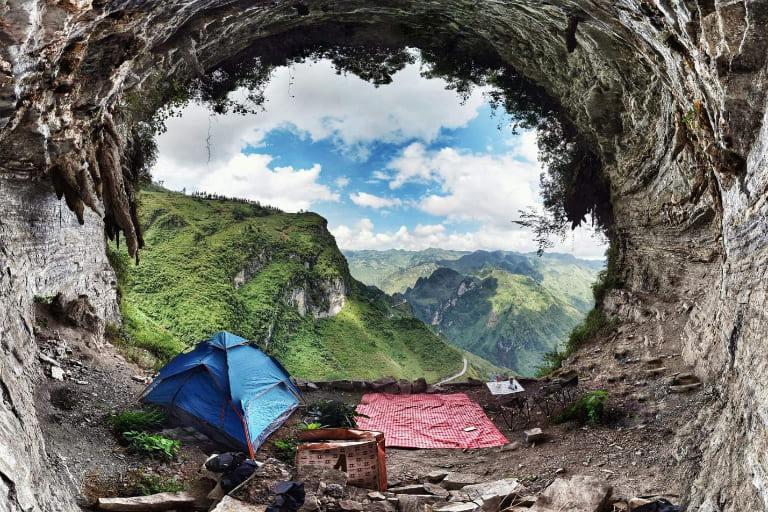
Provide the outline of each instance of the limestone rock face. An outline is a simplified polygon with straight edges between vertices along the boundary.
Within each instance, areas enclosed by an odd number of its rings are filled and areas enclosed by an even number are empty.
[[[764,308],[768,285],[763,275],[768,253],[768,126],[765,122],[768,3],[756,0],[711,1],[687,0],[353,0],[286,2],[233,2],[222,0],[60,0],[0,0],[0,197],[4,203],[0,223],[0,362],[0,510],[75,510],[72,493],[62,481],[65,471],[52,471],[37,424],[31,394],[41,373],[34,353],[32,308],[34,295],[85,295],[105,320],[115,316],[114,278],[104,258],[104,235],[122,232],[132,253],[142,245],[134,209],[127,120],[139,97],[155,109],[163,100],[152,96],[152,84],[169,79],[183,81],[202,75],[243,52],[258,53],[260,40],[278,34],[299,42],[379,40],[392,44],[438,45],[447,40],[488,43],[508,63],[542,87],[560,103],[603,162],[611,187],[615,240],[625,290],[607,297],[615,312],[627,321],[640,320],[647,302],[677,303],[687,325],[679,335],[686,358],[706,380],[719,382],[720,407],[702,413],[701,424],[689,426],[702,456],[698,465],[682,449],[680,468],[691,481],[688,510],[759,510],[768,508],[768,383],[764,378],[768,364],[768,326]],[[54,190],[68,202],[56,201]]]

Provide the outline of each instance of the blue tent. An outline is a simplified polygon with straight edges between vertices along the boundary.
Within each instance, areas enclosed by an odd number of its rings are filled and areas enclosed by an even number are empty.
[[[143,392],[140,398],[144,401],[165,406],[170,412],[193,424],[200,430],[214,438],[249,451],[252,457],[268,436],[283,424],[304,398],[291,381],[288,372],[273,358],[266,355],[242,338],[223,331],[215,334],[210,340],[198,344],[192,351],[180,354],[162,368],[157,377]]]

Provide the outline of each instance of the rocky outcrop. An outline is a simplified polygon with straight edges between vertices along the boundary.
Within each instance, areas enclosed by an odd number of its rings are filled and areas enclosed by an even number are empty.
[[[310,292],[305,288],[295,288],[291,290],[290,296],[287,300],[288,304],[295,306],[302,317],[309,313],[316,319],[326,318],[334,316],[340,312],[346,303],[347,297],[349,293],[348,287],[341,278],[337,278],[323,281],[319,283],[312,283],[313,290]]]
[[[3,396],[0,435],[0,510],[72,510],[57,472],[42,469],[46,456],[29,395],[40,372],[34,361],[32,296],[83,293],[105,317],[114,314],[113,278],[104,258],[103,234],[124,233],[128,248],[135,253],[143,243],[136,221],[133,187],[140,169],[130,122],[170,99],[157,85],[202,76],[226,62],[260,54],[265,38],[280,34],[286,44],[321,41],[344,44],[371,41],[418,46],[460,45],[471,51],[475,43],[489,45],[508,63],[556,97],[602,161],[610,182],[614,219],[613,234],[626,293],[632,303],[624,311],[643,310],[655,301],[677,304],[686,321],[679,335],[686,359],[698,366],[698,373],[719,384],[720,408],[701,414],[702,465],[691,474],[689,510],[758,510],[768,508],[768,384],[764,379],[768,341],[764,306],[768,285],[762,274],[768,254],[768,126],[765,122],[768,5],[763,1],[571,0],[432,1],[416,0],[377,2],[358,0],[286,2],[164,1],[18,0],[0,2],[0,196],[4,202],[0,230],[0,309]],[[74,213],[55,200],[53,190]]]

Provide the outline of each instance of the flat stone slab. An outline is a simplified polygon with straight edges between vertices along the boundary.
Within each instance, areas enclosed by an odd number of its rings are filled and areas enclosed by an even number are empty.
[[[465,486],[459,493],[466,495],[468,500],[475,500],[480,499],[487,501],[497,498],[503,499],[510,496],[521,496],[528,491],[517,479],[511,478],[487,482]]]
[[[397,494],[403,494],[422,495],[429,494],[424,485],[420,484],[413,484],[415,485],[410,485],[388,488],[387,491]]]
[[[477,504],[472,502],[453,502],[439,505],[432,508],[433,512],[473,512],[479,508]]]
[[[122,498],[98,498],[98,509],[103,510],[120,512],[147,511],[162,511],[193,506],[199,502],[199,498],[191,494],[185,492],[175,493],[166,492],[145,496],[141,496]]]
[[[458,490],[468,485],[481,483],[483,479],[479,475],[468,473],[449,472],[442,481],[441,484],[446,490]]]

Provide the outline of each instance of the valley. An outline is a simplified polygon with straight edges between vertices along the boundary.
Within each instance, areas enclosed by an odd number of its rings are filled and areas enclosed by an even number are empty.
[[[409,306],[415,315],[456,346],[523,375],[532,376],[541,365],[543,354],[563,347],[571,330],[582,321],[594,303],[591,287],[603,265],[602,261],[582,260],[564,254],[546,254],[541,257],[531,254],[497,251],[464,252],[430,249],[423,251],[350,251],[345,253],[353,275],[367,283],[378,286]]]

